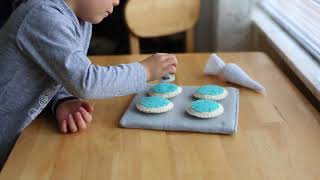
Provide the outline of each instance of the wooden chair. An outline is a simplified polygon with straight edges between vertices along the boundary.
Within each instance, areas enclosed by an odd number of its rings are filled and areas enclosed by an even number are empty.
[[[128,0],[125,9],[125,17],[127,25],[130,31],[129,37],[130,47],[131,54],[140,54],[140,47],[139,38],[151,38],[165,36],[170,35],[181,32],[186,32],[186,52],[194,52],[194,26],[199,18],[200,10],[200,0]]]

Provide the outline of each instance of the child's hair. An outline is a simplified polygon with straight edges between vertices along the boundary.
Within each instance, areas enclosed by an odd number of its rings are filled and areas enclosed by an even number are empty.
[[[12,4],[13,9],[14,9],[20,5],[18,4],[22,4],[20,3],[24,2],[28,0],[8,0],[12,2],[11,4]]]
[[[10,16],[12,12],[12,1],[14,0],[3,0],[5,1],[1,3],[0,10],[0,30],[2,27],[8,19]]]
[[[2,0],[0,1],[5,1],[1,3],[0,12],[0,29],[1,29],[8,19],[13,11],[14,10],[22,3],[28,0]]]

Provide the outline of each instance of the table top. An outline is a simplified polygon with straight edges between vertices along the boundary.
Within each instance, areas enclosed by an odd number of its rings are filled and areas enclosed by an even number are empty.
[[[320,179],[320,115],[302,94],[264,53],[220,53],[221,57],[228,62],[237,63],[250,75],[264,85],[267,90],[267,95],[262,95],[246,89],[219,81],[216,77],[206,75],[202,72],[210,53],[176,54],[179,61],[176,83],[180,85],[201,85],[211,83],[227,86],[233,86],[240,89],[239,132],[232,136],[181,132],[170,132],[135,129],[123,129],[118,126],[121,117],[125,111],[133,96],[118,97],[109,99],[92,101],[95,108],[94,120],[89,129],[80,133],[65,135],[59,133],[52,117],[40,117],[22,132],[7,162],[0,175],[1,180],[30,179],[34,180],[55,179],[59,180],[68,179],[114,179],[118,180],[167,179],[242,179],[246,180],[269,179],[298,179]],[[113,65],[145,59],[146,55],[128,55],[126,56],[98,56],[90,57],[95,64],[104,65]]]

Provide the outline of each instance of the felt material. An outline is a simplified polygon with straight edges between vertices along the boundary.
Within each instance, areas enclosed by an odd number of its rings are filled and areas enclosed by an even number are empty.
[[[151,90],[152,92],[164,94],[164,93],[168,93],[176,91],[178,87],[177,85],[168,83],[160,83],[155,85],[151,88]]]
[[[168,73],[167,75],[166,73],[166,75],[162,77],[160,81],[166,83],[172,82],[175,81],[175,75],[173,74]]]
[[[170,103],[170,101],[164,98],[156,96],[152,96],[154,97],[145,97],[141,98],[139,104],[143,105],[144,107],[151,108],[160,108],[166,106]]]
[[[251,78],[242,68],[237,65],[232,63],[226,64],[224,62],[219,56],[213,53],[210,57],[205,67],[204,72],[211,75],[216,75],[220,77],[220,79],[236,84],[243,86],[261,93],[265,92],[265,88],[259,83]]]
[[[194,111],[199,112],[212,112],[219,108],[219,104],[216,102],[211,100],[201,99],[199,100],[194,101],[191,103],[191,107]]]
[[[171,99],[175,106],[171,111],[165,113],[159,114],[146,114],[141,112],[136,109],[136,103],[143,97],[147,96],[146,92],[137,94],[133,99],[127,110],[124,114],[120,121],[120,127],[131,128],[150,129],[155,130],[178,131],[185,131],[207,133],[229,134],[233,134],[237,131],[239,103],[239,93],[238,89],[233,88],[229,87],[226,88],[229,94],[226,98],[218,102],[224,106],[224,113],[219,116],[213,118],[205,119],[201,119],[192,116],[187,113],[186,109],[192,102],[197,100],[191,96],[199,87],[197,86],[182,86],[183,90],[181,94]]]
[[[205,85],[203,86],[202,86],[198,89],[196,91],[197,93],[205,95],[216,95],[223,94],[224,90],[222,87],[214,85]]]

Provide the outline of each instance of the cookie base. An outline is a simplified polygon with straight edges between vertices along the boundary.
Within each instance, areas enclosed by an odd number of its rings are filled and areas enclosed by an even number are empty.
[[[168,93],[163,93],[165,94],[159,93],[157,93],[150,91],[147,93],[151,96],[157,96],[162,97],[167,99],[172,98],[178,95],[182,92],[182,88],[178,86],[176,91]]]
[[[228,92],[225,88],[224,90],[224,93],[223,94],[215,95],[216,96],[212,95],[206,95],[198,93],[197,92],[193,94],[193,96],[199,99],[205,99],[214,100],[216,101],[221,100],[227,97],[228,96]]]
[[[172,108],[173,110],[174,104],[171,102],[166,106],[158,108],[149,108],[144,106],[140,104],[136,104],[137,109],[142,112],[147,113],[162,113],[170,111]]]
[[[186,110],[189,114],[196,117],[205,119],[210,118],[211,118],[221,115],[224,111],[224,109],[222,105],[219,105],[219,108],[214,111],[210,112],[197,112],[192,109],[190,105]]]

